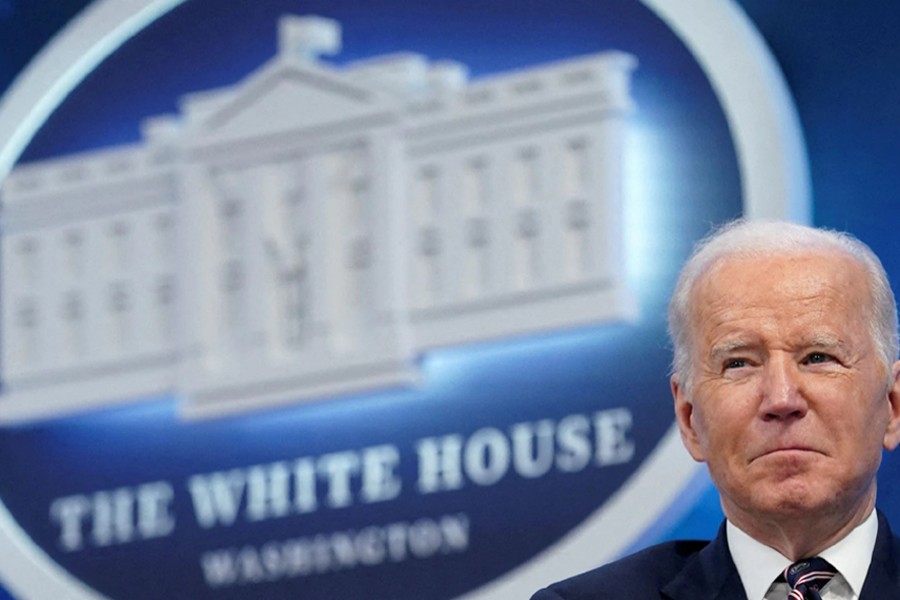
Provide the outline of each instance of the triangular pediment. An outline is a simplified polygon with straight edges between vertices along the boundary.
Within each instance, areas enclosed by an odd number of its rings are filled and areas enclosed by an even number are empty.
[[[335,126],[343,122],[351,122],[367,116],[382,113],[390,107],[383,95],[374,90],[349,81],[339,73],[315,66],[278,61],[225,92],[198,95],[186,103],[186,111],[191,130],[197,141],[215,139],[243,139],[267,134]]]

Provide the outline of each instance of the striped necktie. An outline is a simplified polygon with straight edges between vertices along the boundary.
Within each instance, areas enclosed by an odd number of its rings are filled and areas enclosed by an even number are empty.
[[[798,560],[784,570],[784,577],[792,589],[787,600],[822,600],[819,592],[833,577],[837,571],[826,560],[817,557]]]

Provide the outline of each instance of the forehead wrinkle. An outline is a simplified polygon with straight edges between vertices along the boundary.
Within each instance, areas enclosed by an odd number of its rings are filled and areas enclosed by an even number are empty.
[[[765,346],[770,334],[781,340],[780,347],[796,351],[818,345],[823,349],[836,348],[856,356],[878,348],[877,333],[871,324],[875,310],[871,298],[866,294],[859,298],[858,291],[868,291],[868,274],[862,271],[858,262],[847,263],[848,258],[838,254],[831,262],[833,269],[796,273],[798,263],[829,258],[817,252],[786,256],[728,256],[709,265],[696,279],[690,290],[691,299],[686,316],[689,353],[702,361],[721,358],[717,355],[740,347],[751,348],[757,343]],[[740,269],[751,270],[768,261],[773,261],[766,279],[772,283],[767,294],[760,294],[758,289],[751,289],[749,297],[728,285]],[[834,313],[843,313],[845,318],[834,324],[838,329],[820,328]],[[746,318],[763,327],[748,337],[742,326]],[[866,348],[869,341],[874,348]],[[715,344],[718,338],[724,344]]]

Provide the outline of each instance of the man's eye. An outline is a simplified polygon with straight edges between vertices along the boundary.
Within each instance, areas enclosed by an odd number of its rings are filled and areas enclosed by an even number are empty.
[[[807,364],[819,364],[829,362],[833,359],[831,356],[827,354],[819,352],[815,352],[808,355],[803,361]]]
[[[731,369],[741,368],[747,366],[747,361],[744,359],[730,359],[726,361],[724,366],[726,370]]]

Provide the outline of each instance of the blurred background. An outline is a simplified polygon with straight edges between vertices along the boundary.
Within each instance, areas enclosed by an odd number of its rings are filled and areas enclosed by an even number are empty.
[[[585,530],[619,538],[595,538],[598,561],[664,539],[713,536],[722,518],[717,496],[703,472],[683,467],[663,507],[633,505],[634,527],[588,526],[664,447],[670,420],[663,308],[678,266],[693,243],[714,225],[742,214],[741,173],[727,120],[701,65],[645,4],[630,0],[400,3],[190,0],[149,25],[84,79],[52,115],[23,152],[20,165],[142,142],[141,124],[148,116],[177,113],[185,94],[238,84],[277,52],[277,17],[283,13],[320,14],[339,21],[343,28],[343,52],[325,59],[334,69],[396,51],[466,64],[472,82],[614,49],[637,56],[631,92],[636,109],[627,117],[621,226],[622,275],[640,315],[426,352],[418,357],[419,386],[188,423],[179,413],[177,393],[164,393],[95,412],[12,423],[0,429],[0,499],[27,535],[50,558],[101,594],[113,598],[518,598],[501,589],[526,589],[533,581],[550,581],[568,574],[558,562],[541,561]],[[811,186],[812,224],[852,232],[877,252],[896,287],[900,281],[900,6],[887,0],[853,5],[834,1],[734,0],[759,33],[783,76],[800,123]],[[403,491],[382,504],[359,500],[363,484],[357,477],[347,481],[354,500],[310,513],[265,521],[237,518],[233,525],[203,527],[196,487],[188,483],[213,473],[351,452],[347,460],[364,461],[364,449],[387,447]],[[0,91],[16,85],[16,78],[60,32],[91,5],[86,0],[0,0]],[[91,525],[110,490],[137,489],[148,482],[170,482],[175,532],[154,540],[101,544]],[[590,465],[571,473],[557,467],[536,478],[515,467],[493,473],[490,462],[509,450],[519,431],[572,450],[560,441],[567,424],[584,422],[594,459]],[[422,493],[423,448],[448,440],[473,450],[468,480],[458,488]],[[318,537],[332,535],[328,554],[318,568],[291,573],[264,563],[266,543],[298,540],[310,548]],[[404,549],[366,565],[358,556],[336,567],[338,532],[404,536]],[[62,543],[62,521],[49,508],[60,498],[88,498],[79,534],[85,546],[74,550]],[[900,457],[887,455],[880,474],[879,507],[900,524]],[[520,588],[486,588],[524,565],[537,564]],[[607,464],[599,459],[604,430],[622,454]],[[318,494],[328,496],[321,473]]]

